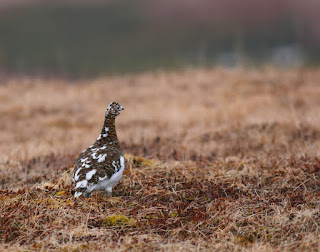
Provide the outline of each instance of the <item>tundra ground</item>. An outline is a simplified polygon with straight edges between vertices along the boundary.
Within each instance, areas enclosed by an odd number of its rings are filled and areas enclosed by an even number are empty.
[[[301,69],[279,70],[273,68],[225,70],[217,68],[164,73],[159,72],[76,81],[38,78],[2,78],[0,82],[0,119],[0,250],[93,250],[116,249],[120,251],[158,250],[189,251],[217,250],[221,251],[320,250],[320,69]],[[118,138],[126,158],[126,170],[119,184],[114,188],[113,197],[108,198],[100,193],[94,193],[92,198],[73,199],[72,164],[79,153],[94,142],[102,127],[105,109],[111,101],[118,101],[125,109],[116,120]]]

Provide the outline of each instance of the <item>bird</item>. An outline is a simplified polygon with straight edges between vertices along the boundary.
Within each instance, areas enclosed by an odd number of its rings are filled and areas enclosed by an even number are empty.
[[[105,191],[108,196],[112,196],[112,187],[118,183],[122,176],[125,166],[125,160],[117,138],[115,123],[115,119],[124,108],[118,102],[111,102],[106,110],[104,123],[100,134],[94,143],[82,152],[75,161],[73,173],[73,180],[75,185],[74,189],[75,189],[74,197],[77,198],[82,195],[88,198],[90,197],[93,191]]]

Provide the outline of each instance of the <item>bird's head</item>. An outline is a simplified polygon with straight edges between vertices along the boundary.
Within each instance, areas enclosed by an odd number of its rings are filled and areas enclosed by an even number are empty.
[[[110,115],[110,116],[115,118],[115,117],[119,115],[122,110],[124,110],[124,109],[119,103],[115,102],[111,102],[108,107],[106,111],[106,116]]]

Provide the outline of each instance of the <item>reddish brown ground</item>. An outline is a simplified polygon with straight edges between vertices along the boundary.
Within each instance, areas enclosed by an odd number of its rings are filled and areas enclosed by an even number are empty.
[[[216,250],[319,250],[320,233],[319,229],[320,219],[320,69],[303,69],[279,70],[266,68],[257,70],[227,70],[223,69],[195,70],[173,73],[148,73],[135,76],[125,76],[73,82],[69,81],[21,78],[3,80],[0,84],[0,202],[0,249],[15,250],[101,250],[108,249],[129,250],[170,250],[179,251]],[[77,202],[73,199],[71,178],[72,162],[82,150],[93,142],[99,134],[103,121],[104,110],[110,101],[117,101],[126,108],[117,119],[118,138],[126,155],[127,165],[123,178],[114,189],[114,197],[107,198],[97,192],[91,199],[80,198]]]

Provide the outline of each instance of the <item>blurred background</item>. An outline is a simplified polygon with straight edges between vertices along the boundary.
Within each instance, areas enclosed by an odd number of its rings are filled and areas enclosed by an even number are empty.
[[[262,0],[258,1],[246,0],[203,0],[199,1],[189,0],[163,0],[159,1],[145,0],[118,0],[114,1],[80,0],[49,1],[39,0],[0,0],[0,72],[6,74],[57,75],[61,76],[80,77],[135,72],[158,69],[162,70],[189,67],[200,67],[218,65],[229,67],[240,66],[255,66],[270,64],[282,67],[298,67],[318,65],[320,61],[320,1],[312,0]]]

